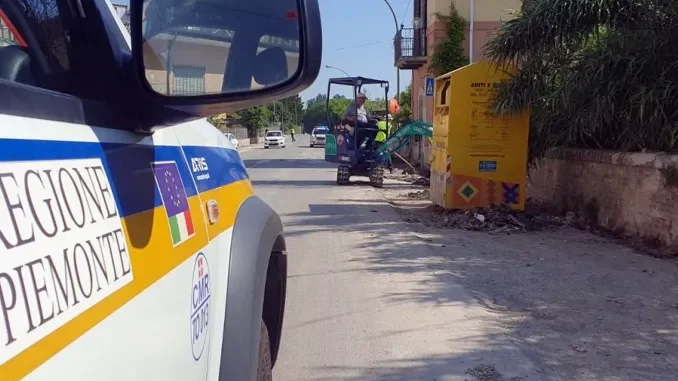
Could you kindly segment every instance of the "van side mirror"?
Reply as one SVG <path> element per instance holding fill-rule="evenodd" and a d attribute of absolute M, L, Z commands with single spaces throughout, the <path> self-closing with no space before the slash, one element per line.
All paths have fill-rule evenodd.
<path fill-rule="evenodd" d="M 321 63 L 322 43 L 320 16 L 317 0 L 131 0 L 132 53 L 135 70 L 145 98 L 149 98 L 159 104 L 191 115 L 207 116 L 254 106 L 296 94 L 311 85 L 318 75 Z"/>

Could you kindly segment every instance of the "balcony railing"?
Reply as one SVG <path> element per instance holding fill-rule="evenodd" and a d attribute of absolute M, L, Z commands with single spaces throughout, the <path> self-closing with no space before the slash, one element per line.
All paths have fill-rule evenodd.
<path fill-rule="evenodd" d="M 427 54 L 426 49 L 426 28 L 403 28 L 395 35 L 395 50 L 394 65 L 402 69 L 414 69 L 424 64 L 426 61 Z"/>

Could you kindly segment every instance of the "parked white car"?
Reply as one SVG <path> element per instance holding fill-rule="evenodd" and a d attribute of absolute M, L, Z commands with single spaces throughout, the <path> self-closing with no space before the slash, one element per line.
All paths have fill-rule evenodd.
<path fill-rule="evenodd" d="M 234 135 L 235 134 L 230 133 L 226 133 L 224 134 L 227 139 L 235 148 L 235 149 L 239 150 L 239 142 Z"/>
<path fill-rule="evenodd" d="M 264 141 L 264 148 L 268 149 L 270 147 L 278 147 L 285 148 L 285 138 L 283 132 L 279 130 L 272 130 L 267 132 Z"/>
<path fill-rule="evenodd" d="M 319 126 L 314 128 L 311 133 L 310 140 L 310 147 L 312 147 L 320 145 L 324 146 L 325 144 L 326 135 L 329 131 L 328 127 L 323 126 Z"/>

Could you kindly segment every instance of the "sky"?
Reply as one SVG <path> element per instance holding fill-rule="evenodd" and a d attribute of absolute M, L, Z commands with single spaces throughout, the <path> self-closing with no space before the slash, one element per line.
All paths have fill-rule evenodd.
<path fill-rule="evenodd" d="M 393 39 L 396 28 L 392 15 L 384 0 L 318 0 L 321 12 L 323 41 L 323 49 L 322 66 L 318 77 L 311 87 L 299 94 L 305 102 L 321 93 L 326 95 L 328 78 L 345 76 L 341 71 L 325 67 L 328 65 L 340 68 L 352 76 L 361 76 L 390 81 L 389 98 L 396 95 L 396 69 L 394 65 Z M 412 26 L 413 7 L 412 0 L 388 0 L 393 8 L 399 24 L 403 23 L 406 28 Z M 400 88 L 402 92 L 411 81 L 411 70 L 400 70 Z M 352 97 L 350 87 L 336 87 L 336 93 Z M 383 94 L 375 85 L 366 89 L 370 97 Z M 129 4 L 128 0 L 111 0 L 115 4 Z M 335 94 L 335 85 L 333 87 L 331 96 Z"/>
<path fill-rule="evenodd" d="M 323 46 L 322 68 L 314 84 L 300 94 L 304 101 L 313 98 L 319 93 L 326 94 L 328 78 L 345 76 L 341 71 L 324 67 L 328 65 L 338 67 L 352 76 L 360 76 L 386 80 L 390 82 L 389 97 L 394 96 L 396 91 L 396 69 L 394 65 L 393 38 L 396 27 L 391 13 L 383 0 L 318 0 L 320 6 L 322 22 Z M 389 0 L 399 22 L 410 28 L 412 23 L 412 0 Z M 400 70 L 401 91 L 403 91 L 411 81 L 411 70 Z M 381 93 L 375 85 L 372 90 L 368 88 L 368 95 Z M 347 96 L 352 92 L 346 87 L 341 93 Z M 338 91 L 344 87 L 337 87 Z"/>

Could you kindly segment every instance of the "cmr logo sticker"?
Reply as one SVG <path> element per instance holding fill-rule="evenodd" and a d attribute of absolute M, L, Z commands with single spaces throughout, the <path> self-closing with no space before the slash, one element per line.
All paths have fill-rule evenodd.
<path fill-rule="evenodd" d="M 211 296 L 210 287 L 210 276 L 208 263 L 204 253 L 199 253 L 196 257 L 194 265 L 192 281 L 191 299 L 190 329 L 192 352 L 194 360 L 198 361 L 201 357 L 207 340 L 209 328 L 209 301 Z"/>
<path fill-rule="evenodd" d="M 133 275 L 127 244 L 111 185 L 100 158 L 75 160 L 0 163 L 0 365 L 37 342 L 133 280 Z"/>

